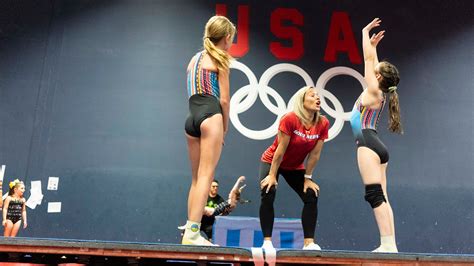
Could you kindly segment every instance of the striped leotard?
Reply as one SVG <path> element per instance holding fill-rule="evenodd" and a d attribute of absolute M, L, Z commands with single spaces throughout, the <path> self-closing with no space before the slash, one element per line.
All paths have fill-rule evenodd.
<path fill-rule="evenodd" d="M 377 126 L 386 103 L 386 95 L 384 94 L 379 108 L 376 109 L 361 105 L 361 97 L 359 97 L 354 105 L 352 112 L 350 121 L 353 133 L 358 147 L 367 147 L 377 153 L 380 158 L 382 164 L 388 162 L 389 156 L 388 152 L 385 146 L 377 136 Z"/>
<path fill-rule="evenodd" d="M 187 88 L 189 100 L 189 113 L 185 123 L 185 130 L 188 135 L 195 137 L 200 137 L 201 133 L 200 128 L 201 123 L 207 118 L 211 117 L 215 114 L 222 113 L 222 109 L 219 102 L 220 96 L 220 92 L 218 78 L 218 72 L 202 68 L 202 61 L 205 51 L 203 51 L 196 54 L 194 62 L 191 69 L 187 72 Z"/>
<path fill-rule="evenodd" d="M 187 75 L 187 82 L 188 96 L 189 98 L 195 94 L 206 95 L 211 95 L 219 99 L 220 95 L 219 85 L 218 80 L 218 73 L 214 71 L 207 69 L 202 69 L 202 61 L 205 51 L 203 51 L 196 54 L 194 64 L 192 68 Z"/>

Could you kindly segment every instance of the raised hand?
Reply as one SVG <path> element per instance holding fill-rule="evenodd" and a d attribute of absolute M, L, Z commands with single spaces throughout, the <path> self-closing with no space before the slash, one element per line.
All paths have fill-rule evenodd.
<path fill-rule="evenodd" d="M 363 30 L 369 31 L 376 27 L 380 26 L 381 20 L 378 18 L 373 19 L 368 25 L 367 23 L 367 25 Z"/>
<path fill-rule="evenodd" d="M 377 33 L 378 34 L 373 34 L 370 39 L 370 42 L 372 46 L 376 47 L 380 41 L 382 39 L 383 39 L 385 31 L 384 30 Z"/>
<path fill-rule="evenodd" d="M 232 207 L 235 207 L 238 201 L 239 202 L 240 200 L 240 196 L 243 189 L 246 185 L 242 183 L 245 181 L 245 176 L 240 176 L 234 185 L 229 194 L 229 202 Z"/>
<path fill-rule="evenodd" d="M 376 49 L 378 44 L 384 36 L 385 31 L 381 31 L 377 33 L 372 35 L 372 37 L 369 36 L 371 30 L 381 25 L 381 21 L 379 18 L 375 18 L 365 27 L 363 28 L 362 33 L 362 43 L 364 55 L 364 61 L 368 60 L 375 64 L 369 68 L 371 68 L 375 67 L 376 62 L 378 62 Z"/>

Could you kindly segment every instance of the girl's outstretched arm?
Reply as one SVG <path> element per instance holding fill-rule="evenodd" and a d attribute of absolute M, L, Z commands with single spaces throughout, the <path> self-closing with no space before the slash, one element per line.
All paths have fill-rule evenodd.
<path fill-rule="evenodd" d="M 380 26 L 381 21 L 378 17 L 373 20 L 367 26 L 363 28 L 362 33 L 362 42 L 364 58 L 365 67 L 364 72 L 364 77 L 367 83 L 367 89 L 370 94 L 377 95 L 378 91 L 378 83 L 377 79 L 375 75 L 375 67 L 378 62 L 376 47 L 380 41 L 384 36 L 385 31 L 381 31 L 376 34 L 373 34 L 372 37 L 369 37 L 370 31 L 374 28 Z"/>

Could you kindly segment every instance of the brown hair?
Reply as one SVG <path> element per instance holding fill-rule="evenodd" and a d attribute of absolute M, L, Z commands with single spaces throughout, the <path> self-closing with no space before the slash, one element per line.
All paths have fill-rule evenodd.
<path fill-rule="evenodd" d="M 379 88 L 384 92 L 389 94 L 389 130 L 399 134 L 403 134 L 403 127 L 401 121 L 399 99 L 397 91 L 397 86 L 400 80 L 399 72 L 397 68 L 392 64 L 386 61 L 381 61 L 377 72 L 383 77 L 379 82 Z"/>
<path fill-rule="evenodd" d="M 204 32 L 203 40 L 203 44 L 204 48 L 211 57 L 216 64 L 219 70 L 225 70 L 229 69 L 230 63 L 232 59 L 231 55 L 215 46 L 222 38 L 226 38 L 229 34 L 232 40 L 235 34 L 236 30 L 235 26 L 230 22 L 230 20 L 223 16 L 212 16 L 206 24 Z"/>

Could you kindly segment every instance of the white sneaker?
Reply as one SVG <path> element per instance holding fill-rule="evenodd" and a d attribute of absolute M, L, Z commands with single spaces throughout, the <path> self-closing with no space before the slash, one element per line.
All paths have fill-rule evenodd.
<path fill-rule="evenodd" d="M 396 247 L 387 247 L 380 245 L 382 246 L 380 246 L 376 249 L 371 252 L 380 253 L 398 253 L 398 251 Z"/>
<path fill-rule="evenodd" d="M 314 243 L 310 243 L 310 244 L 303 247 L 303 250 L 316 250 L 320 251 L 321 249 L 321 247 L 317 244 L 313 242 Z"/>
<path fill-rule="evenodd" d="M 200 235 L 198 237 L 194 239 L 183 236 L 182 240 L 182 244 L 185 245 L 192 245 L 209 246 L 219 246 L 216 244 L 214 244 L 209 241 Z"/>

